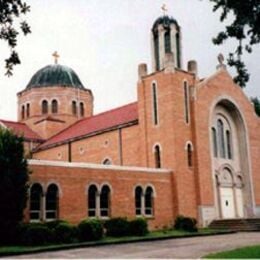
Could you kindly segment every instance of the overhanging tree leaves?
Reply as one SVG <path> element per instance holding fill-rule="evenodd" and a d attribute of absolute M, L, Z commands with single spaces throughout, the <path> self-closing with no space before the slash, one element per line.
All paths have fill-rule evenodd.
<path fill-rule="evenodd" d="M 249 74 L 241 57 L 245 51 L 251 54 L 252 50 L 252 46 L 260 42 L 260 0 L 208 0 L 214 3 L 213 11 L 221 10 L 220 21 L 222 22 L 227 19 L 229 14 L 233 14 L 234 18 L 233 22 L 225 27 L 225 30 L 220 32 L 213 40 L 213 43 L 217 45 L 223 44 L 227 39 L 232 38 L 236 39 L 238 41 L 238 45 L 234 51 L 235 52 L 230 53 L 227 61 L 229 66 L 235 67 L 237 72 L 237 76 L 235 76 L 234 81 L 240 85 L 241 87 L 245 87 L 249 79 Z"/>
<path fill-rule="evenodd" d="M 23 211 L 26 205 L 27 195 L 27 189 L 28 173 L 27 162 L 24 156 L 23 137 L 18 137 L 13 133 L 7 129 L 0 128 L 0 235 L 0 243 L 6 243 L 11 242 L 14 238 L 15 230 L 17 225 L 23 218 Z"/>
<path fill-rule="evenodd" d="M 17 45 L 17 38 L 20 32 L 26 35 L 31 32 L 30 27 L 26 21 L 22 20 L 19 27 L 16 24 L 16 20 L 23 15 L 24 15 L 30 11 L 30 7 L 23 1 L 19 0 L 0 0 L 0 40 L 6 41 L 10 49 L 10 55 L 5 61 L 6 73 L 7 77 L 12 75 L 13 67 L 15 65 L 20 64 L 20 59 L 18 54 L 15 48 Z"/>

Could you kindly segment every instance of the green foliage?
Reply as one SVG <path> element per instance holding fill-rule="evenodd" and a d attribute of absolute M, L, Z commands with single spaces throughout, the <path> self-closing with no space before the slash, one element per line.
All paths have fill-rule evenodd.
<path fill-rule="evenodd" d="M 49 221 L 44 224 L 50 229 L 54 229 L 60 224 L 64 224 L 62 223 L 68 224 L 68 222 L 63 220 L 52 220 L 54 221 Z"/>
<path fill-rule="evenodd" d="M 256 114 L 260 117 L 260 99 L 259 101 L 258 97 L 251 97 L 251 101 L 253 102 Z"/>
<path fill-rule="evenodd" d="M 25 35 L 31 32 L 30 27 L 26 21 L 20 21 L 20 28 L 17 27 L 17 18 L 22 17 L 20 16 L 25 15 L 30 11 L 30 7 L 22 0 L 1 0 L 0 3 L 0 40 L 6 41 L 11 51 L 10 56 L 5 61 L 6 75 L 11 76 L 12 74 L 13 66 L 20 63 L 19 55 L 15 50 L 17 43 L 17 39 L 20 31 Z"/>
<path fill-rule="evenodd" d="M 174 225 L 174 228 L 178 230 L 182 230 L 192 232 L 197 232 L 198 230 L 196 226 L 197 224 L 197 222 L 195 218 L 186 217 L 181 215 L 180 215 L 176 217 Z"/>
<path fill-rule="evenodd" d="M 32 246 L 42 245 L 51 244 L 55 239 L 55 235 L 53 230 L 49 229 L 46 225 L 42 224 L 29 224 L 26 226 L 24 226 L 21 237 L 21 243 L 25 245 Z"/>
<path fill-rule="evenodd" d="M 55 238 L 56 242 L 61 243 L 71 243 L 76 240 L 77 232 L 77 228 L 72 225 L 68 223 L 59 223 L 55 228 L 54 230 L 55 234 Z"/>
<path fill-rule="evenodd" d="M 149 233 L 148 228 L 147 220 L 143 218 L 137 218 L 135 219 L 130 221 L 129 225 L 130 235 L 137 236 L 143 236 Z"/>
<path fill-rule="evenodd" d="M 0 128 L 0 213 L 0 229 L 1 231 L 0 244 L 8 243 L 12 243 L 15 237 L 15 234 L 18 223 L 23 219 L 23 211 L 26 206 L 27 194 L 28 184 L 27 186 L 28 176 L 28 171 L 27 162 L 24 158 L 23 138 L 17 136 L 13 133 L 6 129 Z"/>
<path fill-rule="evenodd" d="M 78 232 L 79 240 L 82 241 L 89 241 L 100 240 L 103 236 L 103 226 L 100 220 L 96 219 L 86 219 L 79 223 L 78 228 Z"/>
<path fill-rule="evenodd" d="M 106 235 L 116 237 L 127 236 L 130 234 L 130 230 L 129 223 L 126 218 L 119 217 L 117 218 L 112 218 L 106 221 L 104 225 L 106 229 Z"/>
<path fill-rule="evenodd" d="M 224 31 L 219 32 L 217 36 L 213 39 L 213 43 L 217 45 L 223 44 L 227 39 L 232 38 L 238 40 L 238 45 L 235 51 L 229 54 L 228 63 L 231 66 L 235 67 L 237 71 L 237 75 L 233 80 L 241 86 L 241 87 L 245 87 L 249 79 L 249 75 L 245 66 L 244 62 L 242 62 L 241 57 L 245 51 L 251 54 L 252 50 L 252 46 L 260 42 L 260 25 L 259 27 L 260 7 L 259 0 L 248 1 L 228 0 L 208 0 L 214 3 L 213 11 L 221 11 L 220 18 L 221 22 L 225 21 L 229 16 L 230 13 L 233 14 L 234 18 L 230 24 L 226 26 Z M 246 41 L 245 45 L 243 43 Z"/>
<path fill-rule="evenodd" d="M 221 252 L 207 255 L 208 256 L 202 257 L 204 258 L 211 259 L 215 258 L 216 259 L 259 259 L 260 257 L 260 246 L 258 245 L 254 246 L 252 246 L 244 247 L 228 251 Z"/>

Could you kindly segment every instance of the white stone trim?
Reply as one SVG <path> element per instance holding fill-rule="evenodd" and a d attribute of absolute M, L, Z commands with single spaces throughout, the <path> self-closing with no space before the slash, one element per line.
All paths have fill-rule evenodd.
<path fill-rule="evenodd" d="M 51 166 L 73 168 L 97 169 L 123 171 L 143 172 L 154 173 L 162 174 L 163 173 L 167 173 L 167 174 L 172 172 L 172 170 L 168 169 L 148 168 L 144 167 L 126 166 L 108 165 L 104 165 L 91 163 L 68 162 L 63 161 L 59 161 L 41 160 L 31 159 L 27 161 L 29 165 L 47 166 Z"/>

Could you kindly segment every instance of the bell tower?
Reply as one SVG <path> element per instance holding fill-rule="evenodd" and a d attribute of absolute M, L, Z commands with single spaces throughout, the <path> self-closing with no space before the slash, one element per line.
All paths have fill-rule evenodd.
<path fill-rule="evenodd" d="M 152 38 L 151 42 L 152 48 L 152 65 L 153 71 L 158 71 L 164 68 L 164 61 L 166 54 L 171 53 L 173 54 L 175 68 L 182 68 L 182 59 L 181 36 L 181 29 L 177 22 L 174 18 L 170 17 L 166 14 L 166 7 L 164 6 L 161 8 L 164 12 L 163 16 L 159 17 L 154 23 L 152 29 Z"/>

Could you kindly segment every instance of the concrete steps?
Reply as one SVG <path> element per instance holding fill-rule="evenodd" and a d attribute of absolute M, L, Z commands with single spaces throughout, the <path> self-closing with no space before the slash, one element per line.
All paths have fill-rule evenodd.
<path fill-rule="evenodd" d="M 237 219 L 225 219 L 215 220 L 210 223 L 209 228 L 218 229 L 226 229 L 234 231 L 260 231 L 260 218 L 241 218 Z"/>

